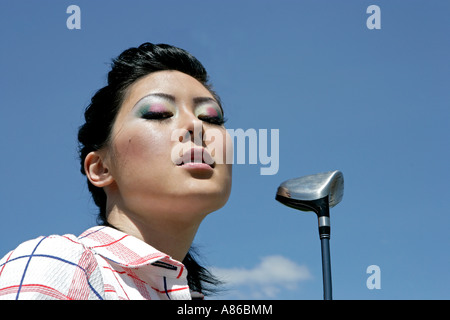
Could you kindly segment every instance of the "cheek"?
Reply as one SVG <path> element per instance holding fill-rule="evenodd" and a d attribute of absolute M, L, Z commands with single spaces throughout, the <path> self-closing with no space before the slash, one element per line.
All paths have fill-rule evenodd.
<path fill-rule="evenodd" d="M 215 129 L 206 129 L 205 136 L 206 147 L 213 157 L 216 163 L 223 164 L 233 164 L 233 144 L 232 139 L 230 135 L 227 130 L 223 129 Z"/>
<path fill-rule="evenodd" d="M 233 142 L 231 137 L 229 133 L 225 130 L 225 137 L 226 142 L 225 144 L 224 151 L 226 155 L 227 163 L 231 164 L 234 156 Z"/>
<path fill-rule="evenodd" d="M 135 169 L 134 166 L 139 166 L 142 170 L 148 167 L 154 167 L 164 163 L 168 154 L 170 154 L 170 141 L 165 133 L 160 130 L 146 126 L 137 126 L 130 128 L 124 128 L 116 138 L 114 142 L 115 148 L 115 157 L 119 166 L 125 169 L 129 167 Z"/>

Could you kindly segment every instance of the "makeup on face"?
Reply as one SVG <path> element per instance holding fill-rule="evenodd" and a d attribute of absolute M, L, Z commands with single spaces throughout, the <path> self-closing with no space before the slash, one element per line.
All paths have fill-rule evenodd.
<path fill-rule="evenodd" d="M 177 109 L 173 101 L 159 94 L 153 94 L 146 96 L 137 102 L 134 108 L 137 110 L 137 116 L 145 119 L 152 120 L 160 120 L 169 118 L 177 114 Z"/>
<path fill-rule="evenodd" d="M 223 125 L 225 121 L 221 110 L 217 103 L 211 100 L 210 101 L 206 101 L 197 106 L 195 110 L 195 115 L 201 120 L 208 122 L 212 124 Z"/>
<path fill-rule="evenodd" d="M 135 107 L 137 116 L 148 120 L 162 120 L 170 118 L 178 114 L 178 109 L 175 103 L 175 97 L 166 94 L 156 93 L 144 97 L 136 103 Z M 201 120 L 212 124 L 221 125 L 225 122 L 222 111 L 218 104 L 212 99 L 208 97 L 201 97 L 199 98 L 194 98 L 195 109 L 194 110 L 195 116 Z"/>

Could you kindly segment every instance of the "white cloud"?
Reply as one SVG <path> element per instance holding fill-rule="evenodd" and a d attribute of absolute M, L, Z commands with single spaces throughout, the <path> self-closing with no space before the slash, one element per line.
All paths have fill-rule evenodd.
<path fill-rule="evenodd" d="M 240 287 L 247 287 L 250 291 L 251 298 L 259 299 L 274 298 L 283 290 L 295 290 L 301 281 L 312 279 L 312 276 L 307 267 L 303 265 L 299 265 L 292 261 L 280 255 L 275 255 L 262 258 L 260 264 L 251 269 L 239 268 L 232 268 L 228 269 L 222 268 L 211 268 L 211 271 L 228 286 L 233 288 Z"/>

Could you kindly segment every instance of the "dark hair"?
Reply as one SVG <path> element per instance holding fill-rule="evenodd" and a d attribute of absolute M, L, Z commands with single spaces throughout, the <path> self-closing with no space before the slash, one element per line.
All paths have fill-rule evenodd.
<path fill-rule="evenodd" d="M 112 127 L 129 86 L 139 79 L 153 72 L 168 70 L 176 70 L 189 75 L 196 79 L 206 87 L 220 104 L 220 99 L 209 84 L 208 74 L 202 64 L 193 56 L 185 50 L 165 44 L 144 43 L 138 47 L 125 50 L 117 58 L 113 60 L 107 80 L 107 85 L 96 92 L 84 113 L 85 122 L 80 128 L 78 133 L 80 165 L 82 174 L 86 175 L 84 168 L 84 160 L 89 153 L 100 149 L 108 143 Z M 208 285 L 216 286 L 221 283 L 206 269 L 199 264 L 194 257 L 194 251 L 192 247 L 182 262 L 188 270 L 188 282 L 190 289 L 205 294 L 212 293 L 216 290 Z M 95 186 L 87 179 L 88 188 L 96 205 L 100 208 L 97 221 L 100 225 L 109 225 L 106 216 L 106 195 L 103 189 Z"/>

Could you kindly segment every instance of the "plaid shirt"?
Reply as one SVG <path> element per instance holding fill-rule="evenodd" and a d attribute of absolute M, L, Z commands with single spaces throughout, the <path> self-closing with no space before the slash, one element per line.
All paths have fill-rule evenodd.
<path fill-rule="evenodd" d="M 79 236 L 69 235 L 41 237 L 23 243 L 0 260 L 0 299 L 65 299 L 73 300 L 96 299 L 191 299 L 191 294 L 186 279 L 187 271 L 183 264 L 158 251 L 141 240 L 112 228 L 101 226 L 97 226 L 89 229 Z"/>

